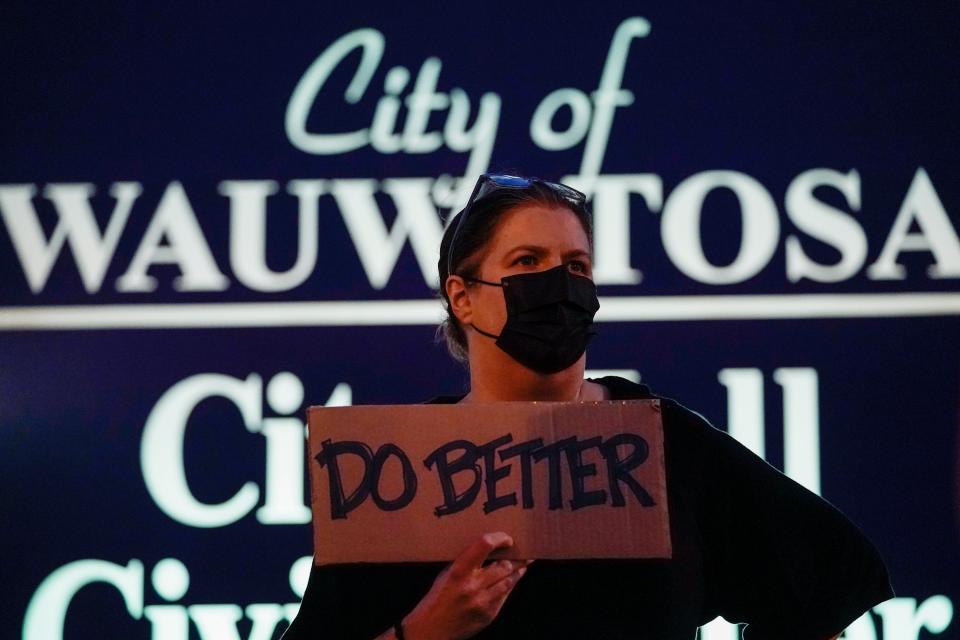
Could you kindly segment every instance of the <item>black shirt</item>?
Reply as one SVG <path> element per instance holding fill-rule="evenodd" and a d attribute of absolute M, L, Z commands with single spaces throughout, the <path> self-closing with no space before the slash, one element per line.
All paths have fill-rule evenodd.
<path fill-rule="evenodd" d="M 714 428 L 700 416 L 672 400 L 662 398 L 664 439 L 673 556 L 670 560 L 536 561 L 508 598 L 496 620 L 475 638 L 548 638 L 694 640 L 697 628 L 720 615 L 732 622 L 747 623 L 744 640 L 823 640 L 841 631 L 868 608 L 894 596 L 883 560 L 862 533 L 832 505 L 779 472 L 724 432 Z M 405 617 L 428 591 L 443 565 L 434 563 L 314 566 L 300 611 L 283 640 L 356 638 L 371 640 Z M 647 387 L 620 378 L 608 377 L 595 380 L 609 389 L 612 400 L 654 398 Z M 430 402 L 454 403 L 463 396 L 444 396 Z"/>

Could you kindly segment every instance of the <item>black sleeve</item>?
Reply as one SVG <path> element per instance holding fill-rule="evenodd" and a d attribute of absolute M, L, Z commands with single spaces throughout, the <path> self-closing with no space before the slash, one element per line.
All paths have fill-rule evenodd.
<path fill-rule="evenodd" d="M 667 423 L 679 432 L 678 446 L 686 446 L 694 450 L 700 461 L 703 506 L 701 527 L 705 553 L 708 598 L 712 610 L 732 622 L 748 623 L 743 635 L 744 640 L 823 640 L 839 633 L 868 608 L 894 596 L 882 558 L 858 528 L 831 504 L 782 474 L 729 435 L 710 426 L 702 417 L 674 403 L 664 406 L 673 419 Z"/>
<path fill-rule="evenodd" d="M 443 565 L 410 563 L 402 565 L 392 564 L 362 564 L 313 566 L 299 612 L 282 637 L 283 640 L 371 640 L 389 629 L 411 611 L 428 590 Z"/>

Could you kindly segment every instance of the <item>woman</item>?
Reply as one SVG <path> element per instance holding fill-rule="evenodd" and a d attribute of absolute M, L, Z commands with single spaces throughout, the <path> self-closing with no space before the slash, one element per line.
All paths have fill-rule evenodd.
<path fill-rule="evenodd" d="M 493 549 L 512 545 L 508 532 L 487 533 L 445 568 L 432 564 L 314 566 L 301 611 L 284 638 L 371 638 L 407 640 L 465 638 L 606 638 L 693 639 L 699 626 L 722 614 L 728 620 L 747 623 L 744 639 L 821 640 L 835 637 L 866 609 L 893 596 L 885 568 L 875 549 L 840 512 L 787 478 L 698 415 L 671 400 L 662 399 L 673 556 L 670 560 L 535 562 L 486 560 Z M 564 185 L 510 176 L 483 175 L 466 206 L 447 229 L 440 247 L 441 294 L 448 316 L 442 328 L 452 355 L 468 364 L 471 390 L 464 396 L 438 397 L 431 402 L 584 401 L 654 398 L 647 387 L 619 378 L 584 379 L 585 353 L 598 303 L 591 275 L 591 219 L 582 194 Z"/>

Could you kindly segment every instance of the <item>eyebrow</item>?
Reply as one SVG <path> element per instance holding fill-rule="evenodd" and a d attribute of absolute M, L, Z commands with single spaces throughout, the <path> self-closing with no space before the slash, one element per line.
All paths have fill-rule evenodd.
<path fill-rule="evenodd" d="M 564 254 L 564 259 L 569 259 L 577 257 L 586 257 L 587 259 L 592 261 L 592 257 L 589 252 L 580 249 L 576 249 L 571 251 Z"/>
<path fill-rule="evenodd" d="M 541 246 L 533 245 L 520 245 L 509 250 L 504 257 L 507 258 L 513 254 L 522 251 L 528 251 L 539 256 L 544 254 L 549 253 L 549 249 Z M 574 249 L 563 254 L 564 261 L 574 258 L 581 257 L 585 257 L 592 260 L 590 253 L 581 249 Z"/>

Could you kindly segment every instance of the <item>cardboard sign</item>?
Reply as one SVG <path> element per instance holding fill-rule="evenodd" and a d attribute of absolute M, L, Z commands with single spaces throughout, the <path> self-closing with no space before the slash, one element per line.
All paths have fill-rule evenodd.
<path fill-rule="evenodd" d="M 439 405 L 312 407 L 308 410 L 315 563 L 450 561 L 485 532 L 504 531 L 514 537 L 514 547 L 496 557 L 521 558 L 670 558 L 671 552 L 660 405 L 654 400 L 583 403 L 527 402 Z"/>

